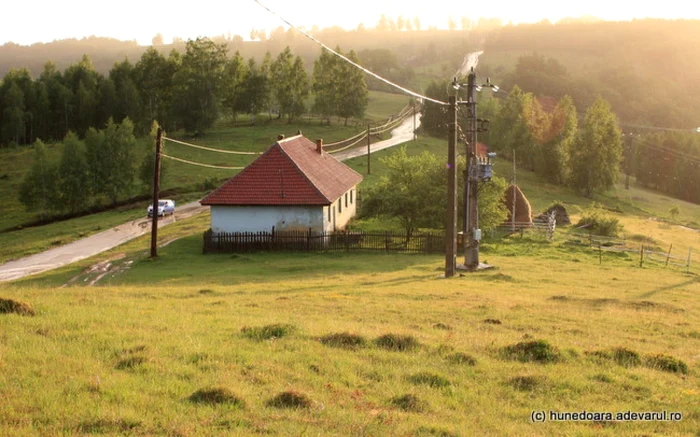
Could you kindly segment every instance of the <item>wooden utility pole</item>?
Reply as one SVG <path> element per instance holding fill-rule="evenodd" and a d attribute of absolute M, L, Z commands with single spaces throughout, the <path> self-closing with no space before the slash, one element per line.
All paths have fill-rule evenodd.
<path fill-rule="evenodd" d="M 478 269 L 479 263 L 479 242 L 480 236 L 475 235 L 479 227 L 478 222 L 478 177 L 479 163 L 477 157 L 477 123 L 476 88 L 476 75 L 472 67 L 472 69 L 468 77 L 467 92 L 468 121 L 467 134 L 468 141 L 467 150 L 467 169 L 465 175 L 465 214 L 464 237 L 466 242 L 464 251 L 465 257 L 464 265 L 468 270 L 473 271 Z"/>
<path fill-rule="evenodd" d="M 448 116 L 448 201 L 446 231 L 445 273 L 446 278 L 453 277 L 456 272 L 456 257 L 457 247 L 456 234 L 458 197 L 457 192 L 456 146 L 457 142 L 457 110 L 456 95 L 449 95 Z"/>
<path fill-rule="evenodd" d="M 371 140 L 370 129 L 370 125 L 368 122 L 367 129 L 367 175 L 371 174 L 371 161 L 370 157 L 371 151 Z"/>
<path fill-rule="evenodd" d="M 152 259 L 157 257 L 157 239 L 158 217 L 159 188 L 160 176 L 161 153 L 162 137 L 162 128 L 158 126 L 156 141 L 153 190 L 152 224 L 151 241 L 151 251 L 150 255 Z"/>
<path fill-rule="evenodd" d="M 417 139 L 416 128 L 416 115 L 415 100 L 412 100 L 413 123 L 413 141 L 416 141 Z"/>
<path fill-rule="evenodd" d="M 513 180 L 512 185 L 513 183 L 512 195 L 513 193 L 512 206 L 511 214 L 512 216 L 511 221 L 512 227 L 511 231 L 514 232 L 515 228 L 516 201 L 516 189 L 517 185 L 516 172 L 516 158 L 515 154 L 517 153 L 513 149 Z"/>

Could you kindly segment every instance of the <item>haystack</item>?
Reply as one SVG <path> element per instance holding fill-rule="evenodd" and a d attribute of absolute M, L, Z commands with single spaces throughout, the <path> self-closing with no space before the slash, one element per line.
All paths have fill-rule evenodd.
<path fill-rule="evenodd" d="M 539 216 L 542 220 L 546 220 L 550 216 L 552 212 L 554 212 L 557 226 L 567 225 L 571 224 L 570 218 L 567 211 L 564 206 L 559 204 L 555 204 L 549 208 L 542 214 Z"/>
<path fill-rule="evenodd" d="M 530 204 L 525 195 L 517 185 L 510 185 L 504 194 L 504 200 L 508 213 L 507 223 L 512 223 L 513 207 L 513 199 L 515 195 L 515 223 L 532 223 L 532 209 Z"/>

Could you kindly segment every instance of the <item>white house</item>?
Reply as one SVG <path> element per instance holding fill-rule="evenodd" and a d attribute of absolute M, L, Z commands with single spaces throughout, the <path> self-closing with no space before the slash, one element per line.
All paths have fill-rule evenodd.
<path fill-rule="evenodd" d="M 270 232 L 274 226 L 276 231 L 293 230 L 331 231 L 342 229 L 356 213 L 357 195 L 356 186 L 363 180 L 362 176 L 324 151 L 322 141 L 313 142 L 301 135 L 280 139 L 256 160 L 199 202 L 211 206 L 211 230 L 216 234 L 223 232 Z"/>

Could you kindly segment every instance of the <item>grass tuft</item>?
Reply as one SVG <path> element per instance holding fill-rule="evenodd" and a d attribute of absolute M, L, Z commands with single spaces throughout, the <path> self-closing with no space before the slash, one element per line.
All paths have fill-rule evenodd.
<path fill-rule="evenodd" d="M 266 402 L 267 406 L 279 408 L 287 408 L 294 409 L 307 408 L 311 407 L 312 403 L 311 399 L 306 395 L 302 393 L 294 391 L 286 391 L 279 394 Z"/>
<path fill-rule="evenodd" d="M 296 326 L 289 324 L 272 324 L 259 327 L 249 327 L 245 326 L 240 330 L 244 336 L 250 339 L 260 341 L 281 338 L 289 335 L 296 331 Z"/>
<path fill-rule="evenodd" d="M 589 355 L 607 360 L 611 360 L 624 367 L 633 367 L 641 365 L 642 361 L 639 354 L 636 352 L 622 347 L 618 347 L 608 351 L 601 350 L 586 353 Z"/>
<path fill-rule="evenodd" d="M 519 391 L 533 391 L 539 388 L 543 388 L 546 384 L 547 380 L 542 376 L 520 375 L 509 379 L 506 384 Z"/>
<path fill-rule="evenodd" d="M 395 397 L 390 400 L 391 404 L 405 411 L 410 412 L 422 412 L 428 410 L 428 404 L 417 396 L 413 394 L 405 394 L 400 396 Z"/>
<path fill-rule="evenodd" d="M 206 295 L 208 295 L 216 293 L 216 291 L 212 289 L 201 289 L 200 291 L 199 289 L 199 294 Z"/>
<path fill-rule="evenodd" d="M 416 338 L 410 335 L 385 334 L 375 340 L 375 344 L 379 347 L 387 350 L 396 351 L 409 351 L 418 348 L 420 345 Z"/>
<path fill-rule="evenodd" d="M 434 388 L 438 388 L 447 387 L 451 385 L 450 381 L 443 377 L 439 375 L 428 372 L 421 372 L 414 374 L 407 378 L 411 383 L 418 385 L 427 385 Z"/>
<path fill-rule="evenodd" d="M 141 422 L 135 420 L 125 419 L 119 419 L 115 420 L 111 419 L 98 419 L 82 422 L 78 427 L 78 431 L 81 433 L 94 434 L 118 434 L 129 433 L 140 426 L 141 426 Z"/>
<path fill-rule="evenodd" d="M 134 369 L 139 366 L 149 361 L 145 356 L 141 355 L 133 355 L 119 361 L 114 367 L 118 370 L 129 370 Z"/>
<path fill-rule="evenodd" d="M 10 314 L 14 313 L 23 316 L 34 316 L 35 312 L 33 308 L 27 303 L 10 299 L 6 299 L 0 298 L 0 314 Z"/>
<path fill-rule="evenodd" d="M 502 321 L 498 319 L 486 318 L 488 319 L 483 320 L 483 323 L 497 325 L 501 325 L 502 323 Z"/>
<path fill-rule="evenodd" d="M 448 356 L 447 359 L 451 362 L 455 364 L 460 364 L 465 365 L 472 366 L 476 365 L 477 361 L 473 356 L 464 353 L 458 352 Z"/>
<path fill-rule="evenodd" d="M 553 363 L 558 362 L 561 358 L 561 354 L 557 348 L 550 345 L 546 340 L 535 340 L 527 342 L 521 342 L 514 345 L 508 346 L 501 349 L 501 355 L 503 358 L 525 362 Z"/>
<path fill-rule="evenodd" d="M 453 329 L 450 325 L 441 323 L 437 323 L 433 325 L 433 328 L 443 330 L 451 330 Z"/>
<path fill-rule="evenodd" d="M 441 428 L 433 426 L 427 427 L 429 426 L 420 426 L 416 431 L 415 436 L 420 437 L 458 437 L 459 435 Z"/>
<path fill-rule="evenodd" d="M 214 388 L 201 389 L 196 391 L 188 397 L 188 400 L 194 403 L 209 404 L 228 404 L 240 407 L 245 405 L 244 401 L 229 389 L 224 387 L 212 387 Z"/>
<path fill-rule="evenodd" d="M 321 343 L 327 346 L 354 350 L 360 348 L 365 347 L 367 342 L 365 338 L 359 335 L 346 332 L 341 333 L 329 334 L 320 338 Z"/>
<path fill-rule="evenodd" d="M 677 373 L 688 374 L 688 366 L 681 360 L 671 356 L 662 354 L 646 356 L 644 360 L 644 365 L 649 368 L 656 369 L 672 373 Z"/>

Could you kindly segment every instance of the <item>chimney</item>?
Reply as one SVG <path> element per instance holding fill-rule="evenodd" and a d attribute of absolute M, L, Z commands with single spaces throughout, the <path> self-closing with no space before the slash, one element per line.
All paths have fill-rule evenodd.
<path fill-rule="evenodd" d="M 316 142 L 316 149 L 319 154 L 323 154 L 323 140 L 321 139 L 317 139 Z"/>
<path fill-rule="evenodd" d="M 284 134 L 280 134 L 277 136 L 277 140 L 279 141 L 284 139 L 285 137 L 285 135 Z"/>

